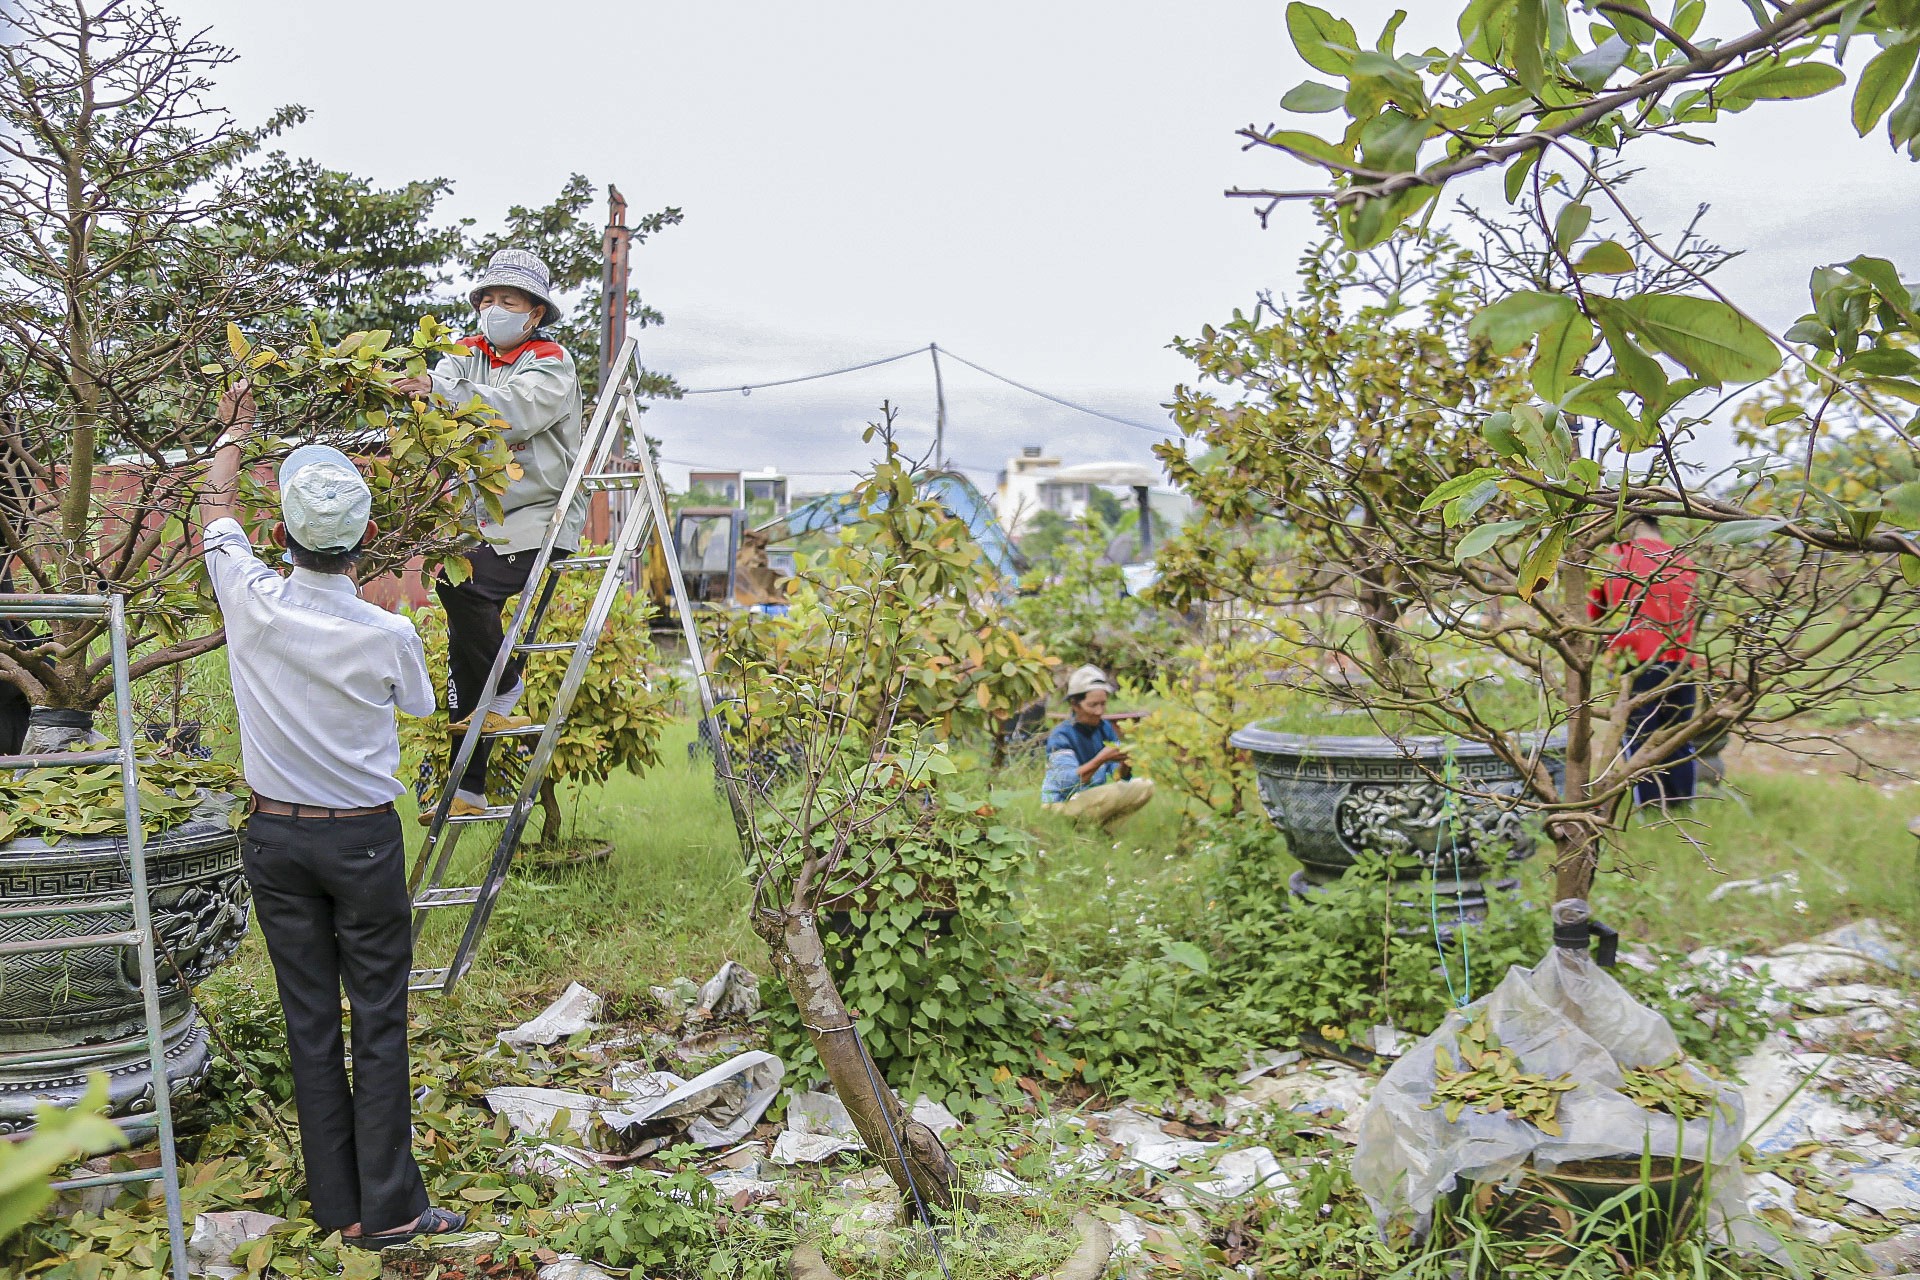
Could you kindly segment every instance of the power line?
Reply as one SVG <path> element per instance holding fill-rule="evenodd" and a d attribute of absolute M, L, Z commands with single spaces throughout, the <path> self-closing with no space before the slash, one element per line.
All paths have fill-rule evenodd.
<path fill-rule="evenodd" d="M 1151 433 L 1164 438 L 1171 438 L 1175 433 L 1169 429 L 1152 426 L 1116 416 L 1066 399 L 1025 384 L 986 368 L 955 353 L 948 348 L 944 353 L 953 359 L 987 376 L 1027 393 L 1061 406 L 1124 426 Z"/>
<path fill-rule="evenodd" d="M 905 352 L 806 375 L 739 385 L 684 389 L 680 394 L 687 396 L 729 393 L 748 394 L 752 391 L 826 379 L 898 362 L 935 350 L 935 344 L 929 343 Z M 948 349 L 943 353 L 982 374 L 1028 394 L 1066 408 L 1163 438 L 1173 438 L 1176 433 L 1169 428 L 1157 427 L 1118 416 L 1065 398 L 1018 381 L 965 358 Z"/>
<path fill-rule="evenodd" d="M 821 372 L 765 382 L 732 386 L 685 389 L 680 393 L 684 396 L 730 393 L 747 394 L 754 390 L 789 385 L 838 376 L 900 361 L 928 352 L 931 343 L 894 355 Z"/>

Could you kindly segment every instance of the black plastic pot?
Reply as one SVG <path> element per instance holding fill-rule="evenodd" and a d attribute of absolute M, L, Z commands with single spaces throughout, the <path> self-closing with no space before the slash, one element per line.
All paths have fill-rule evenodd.
<path fill-rule="evenodd" d="M 1527 1259 L 1544 1265 L 1565 1264 L 1585 1249 L 1602 1248 L 1630 1267 L 1652 1259 L 1695 1222 L 1705 1179 L 1703 1163 L 1663 1157 L 1602 1159 L 1561 1163 L 1549 1171 L 1527 1166 L 1515 1186 L 1478 1182 L 1455 1192 L 1450 1204 L 1452 1224 L 1456 1237 L 1466 1222 L 1478 1221 L 1505 1238 L 1528 1242 Z"/>

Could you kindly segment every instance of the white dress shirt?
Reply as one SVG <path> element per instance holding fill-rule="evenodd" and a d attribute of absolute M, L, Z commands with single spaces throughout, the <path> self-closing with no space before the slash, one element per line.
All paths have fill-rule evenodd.
<path fill-rule="evenodd" d="M 420 717 L 433 713 L 436 704 L 422 645 L 411 621 L 360 599 L 350 577 L 294 568 L 285 579 L 257 558 L 237 520 L 221 517 L 207 526 L 204 534 L 205 558 L 226 627 L 228 657 L 246 781 L 258 796 L 284 802 L 338 808 L 373 807 L 390 801 L 405 789 L 397 778 L 400 756 L 394 708 Z"/>

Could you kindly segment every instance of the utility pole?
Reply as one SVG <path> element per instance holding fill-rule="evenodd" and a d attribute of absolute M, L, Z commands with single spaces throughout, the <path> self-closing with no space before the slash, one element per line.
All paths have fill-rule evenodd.
<path fill-rule="evenodd" d="M 936 430 L 934 448 L 934 463 L 936 468 L 944 468 L 946 464 L 944 449 L 944 440 L 946 429 L 946 410 L 942 374 L 937 343 L 929 343 L 929 349 L 932 359 L 936 393 Z"/>
<path fill-rule="evenodd" d="M 626 201 L 617 188 L 609 184 L 609 218 L 603 239 L 602 306 L 599 367 L 603 376 L 618 357 L 625 340 L 628 308 L 629 256 L 631 233 L 626 224 Z"/>

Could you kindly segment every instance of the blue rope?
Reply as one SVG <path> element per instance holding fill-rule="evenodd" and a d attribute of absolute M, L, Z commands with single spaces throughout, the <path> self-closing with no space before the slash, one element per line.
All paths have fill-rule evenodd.
<path fill-rule="evenodd" d="M 1429 878 L 1429 902 L 1431 926 L 1442 973 L 1449 995 L 1456 1007 L 1464 1008 L 1472 1002 L 1472 981 L 1470 947 L 1466 926 L 1468 922 L 1464 903 L 1458 891 L 1460 876 L 1459 848 L 1454 833 L 1454 802 L 1457 773 L 1453 739 L 1450 735 L 1445 742 L 1443 766 L 1443 783 L 1446 792 L 1443 801 L 1441 838 L 1451 859 L 1458 927 L 1456 931 L 1461 946 L 1463 974 L 1462 989 L 1457 991 L 1454 984 L 1439 921 L 1437 879 L 1440 849 L 1436 849 L 1434 875 Z"/>

